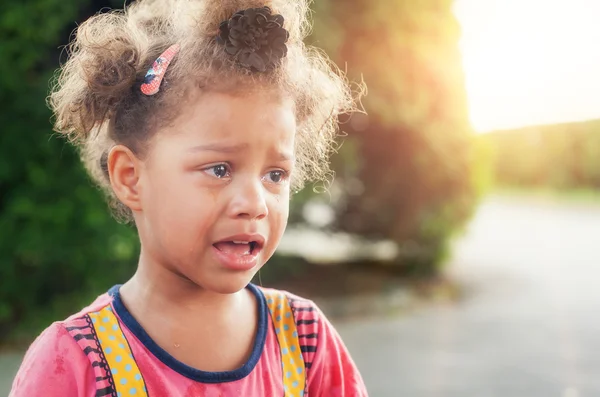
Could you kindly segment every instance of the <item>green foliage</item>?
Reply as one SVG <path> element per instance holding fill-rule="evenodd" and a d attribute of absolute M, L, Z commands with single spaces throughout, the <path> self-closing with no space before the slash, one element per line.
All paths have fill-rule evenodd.
<path fill-rule="evenodd" d="M 479 139 L 493 149 L 493 172 L 496 186 L 504 188 L 541 188 L 559 190 L 600 189 L 600 120 L 593 121 L 529 127 L 507 131 L 499 131 L 483 135 Z"/>
<path fill-rule="evenodd" d="M 36 314 L 42 314 L 53 307 L 63 316 L 74 308 L 66 304 L 56 305 L 57 299 L 68 302 L 71 297 L 84 291 L 94 294 L 134 269 L 137 247 L 137 239 L 133 230 L 112 221 L 101 195 L 90 183 L 74 150 L 63 140 L 51 135 L 50 112 L 44 104 L 52 71 L 58 66 L 59 44 L 65 44 L 77 18 L 86 12 L 86 1 L 45 0 L 26 2 L 13 0 L 3 2 L 0 18 L 0 57 L 4 65 L 0 80 L 0 124 L 2 132 L 0 136 L 0 340 L 13 331 L 16 323 L 29 320 Z"/>
<path fill-rule="evenodd" d="M 312 41 L 326 50 L 354 82 L 363 78 L 369 89 L 363 103 L 368 114 L 355 116 L 343 127 L 349 136 L 334 162 L 337 174 L 336 182 L 345 193 L 336 205 L 338 211 L 337 228 L 373 239 L 388 238 L 397 242 L 402 252 L 396 263 L 419 266 L 418 272 L 433 273 L 447 251 L 447 242 L 454 232 L 460 229 L 471 214 L 478 194 L 485 184 L 485 169 L 479 164 L 483 147 L 474 146 L 473 136 L 468 123 L 466 100 L 458 48 L 459 26 L 452 13 L 450 0 L 429 0 L 417 2 L 401 2 L 390 0 L 323 0 L 315 3 L 317 20 Z"/>

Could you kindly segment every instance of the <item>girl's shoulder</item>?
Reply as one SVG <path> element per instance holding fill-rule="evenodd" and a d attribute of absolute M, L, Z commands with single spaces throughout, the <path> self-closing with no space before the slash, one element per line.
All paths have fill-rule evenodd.
<path fill-rule="evenodd" d="M 281 350 L 285 353 L 299 351 L 306 371 L 306 378 L 308 394 L 312 396 L 322 396 L 339 395 L 357 397 L 366 397 L 367 393 L 363 380 L 351 356 L 337 331 L 333 325 L 313 300 L 307 299 L 287 291 L 259 287 L 266 299 L 280 344 L 285 343 L 286 348 Z"/>
<path fill-rule="evenodd" d="M 113 298 L 108 293 L 104 293 L 96 298 L 92 303 L 83 308 L 78 312 L 71 315 L 65 319 L 54 322 L 49 326 L 33 341 L 28 350 L 28 354 L 34 353 L 53 345 L 70 346 L 77 346 L 78 339 L 77 335 L 85 331 L 92 323 L 91 315 L 98 313 L 109 308 Z"/>
<path fill-rule="evenodd" d="M 265 296 L 267 304 L 275 329 L 280 331 L 282 334 L 289 333 L 289 339 L 293 340 L 297 340 L 303 354 L 305 362 L 310 363 L 314 360 L 314 355 L 323 338 L 327 338 L 330 332 L 333 327 L 325 315 L 313 300 L 302 297 L 288 291 L 269 288 L 259 287 Z"/>
<path fill-rule="evenodd" d="M 98 297 L 89 305 L 63 320 L 54 322 L 38 335 L 28 348 L 18 372 L 14 380 L 10 397 L 30 396 L 36 395 L 40 390 L 44 390 L 44 395 L 51 397 L 56 396 L 66 396 L 93 395 L 95 385 L 88 380 L 96 378 L 96 371 L 93 367 L 89 356 L 97 353 L 97 347 L 92 345 L 93 339 L 93 329 L 90 315 L 110 306 L 111 298 L 107 293 Z"/>

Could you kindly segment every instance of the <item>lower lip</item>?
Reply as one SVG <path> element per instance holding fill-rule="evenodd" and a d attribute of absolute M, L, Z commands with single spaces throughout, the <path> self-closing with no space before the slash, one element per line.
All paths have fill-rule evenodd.
<path fill-rule="evenodd" d="M 258 257 L 260 252 L 260 248 L 255 248 L 251 254 L 238 255 L 224 252 L 220 250 L 213 246 L 213 250 L 218 260 L 222 266 L 228 269 L 238 271 L 247 271 L 257 266 L 258 262 Z"/>

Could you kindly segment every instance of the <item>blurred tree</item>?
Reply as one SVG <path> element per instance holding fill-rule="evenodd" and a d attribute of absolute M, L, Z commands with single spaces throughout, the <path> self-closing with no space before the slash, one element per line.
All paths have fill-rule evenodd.
<path fill-rule="evenodd" d="M 417 2 L 404 2 L 392 0 L 322 0 L 315 3 L 317 19 L 312 40 L 327 51 L 352 80 L 363 78 L 368 87 L 368 93 L 363 102 L 368 115 L 356 115 L 344 126 L 348 136 L 335 160 L 336 182 L 344 192 L 336 205 L 338 215 L 336 225 L 339 229 L 374 239 L 385 238 L 395 240 L 401 251 L 395 263 L 402 265 L 418 265 L 415 269 L 424 273 L 433 273 L 446 252 L 449 237 L 462 226 L 471 214 L 482 182 L 467 115 L 466 97 L 458 46 L 459 26 L 452 13 L 452 0 L 425 0 Z"/>
<path fill-rule="evenodd" d="M 57 316 L 73 309 L 64 305 L 75 293 L 90 297 L 133 270 L 138 239 L 130 228 L 118 224 L 111 218 L 101 195 L 91 184 L 79 162 L 78 155 L 66 142 L 51 135 L 50 113 L 45 103 L 50 77 L 59 63 L 60 45 L 66 44 L 77 20 L 82 20 L 108 3 L 76 0 L 38 0 L 34 1 L 4 0 L 0 17 L 0 58 L 3 64 L 0 79 L 0 199 L 0 340 L 13 330 L 16 324 L 25 319 L 39 316 L 39 326 L 46 325 Z"/>

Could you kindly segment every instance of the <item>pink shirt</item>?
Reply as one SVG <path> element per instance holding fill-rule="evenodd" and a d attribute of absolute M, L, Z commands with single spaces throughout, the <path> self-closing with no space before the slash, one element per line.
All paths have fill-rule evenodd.
<path fill-rule="evenodd" d="M 58 397 L 93 397 L 100 388 L 93 363 L 95 358 L 93 349 L 85 349 L 75 339 L 73 330 L 85 324 L 84 317 L 109 305 L 114 312 L 145 382 L 148 396 L 215 397 L 243 396 L 280 397 L 284 395 L 282 365 L 282 355 L 271 316 L 266 307 L 266 300 L 262 289 L 251 284 L 247 287 L 257 296 L 259 303 L 259 325 L 252 353 L 248 361 L 238 370 L 223 372 L 211 372 L 201 371 L 183 364 L 158 346 L 146 333 L 121 302 L 117 286 L 101 296 L 91 305 L 64 321 L 52 323 L 31 345 L 16 377 L 9 397 L 33 397 L 37 396 Z M 306 366 L 307 385 L 305 397 L 367 397 L 367 392 L 363 380 L 337 332 L 314 303 L 285 292 L 288 299 L 295 308 L 298 335 Z M 112 374 L 114 381 L 118 381 L 118 374 Z"/>

